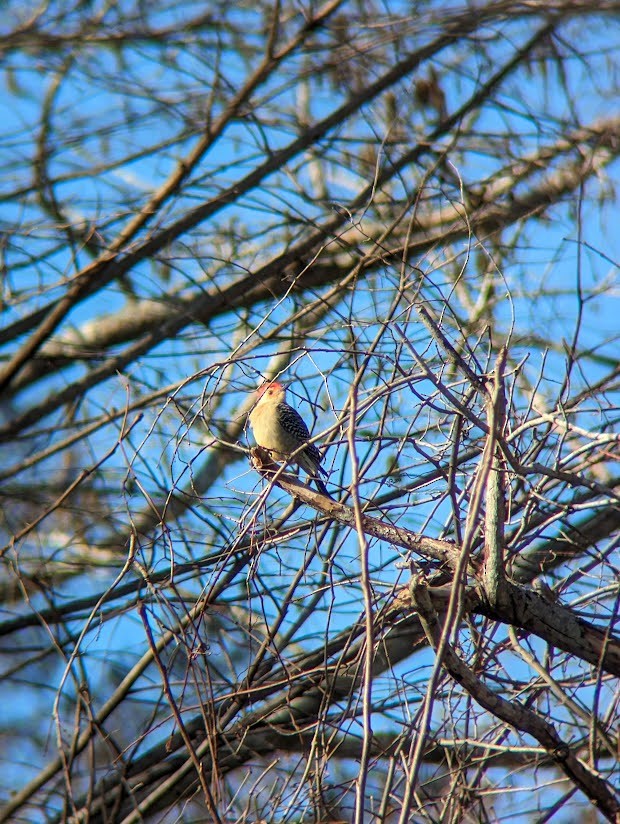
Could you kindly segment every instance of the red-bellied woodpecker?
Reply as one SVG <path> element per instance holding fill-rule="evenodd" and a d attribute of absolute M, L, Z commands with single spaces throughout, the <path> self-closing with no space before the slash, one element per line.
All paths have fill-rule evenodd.
<path fill-rule="evenodd" d="M 290 460 L 295 463 L 313 479 L 322 494 L 331 497 L 320 477 L 320 473 L 327 474 L 321 466 L 322 455 L 315 445 L 307 442 L 310 438 L 309 430 L 300 415 L 285 400 L 286 389 L 280 382 L 270 382 L 262 385 L 257 392 L 258 400 L 248 418 L 257 444 L 270 452 L 276 461 Z"/>

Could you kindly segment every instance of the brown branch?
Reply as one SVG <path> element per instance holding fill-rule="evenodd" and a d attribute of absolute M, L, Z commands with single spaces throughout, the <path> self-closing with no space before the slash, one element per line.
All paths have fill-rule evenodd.
<path fill-rule="evenodd" d="M 476 579 L 474 586 L 468 587 L 465 593 L 465 609 L 532 632 L 550 644 L 614 675 L 620 676 L 620 640 L 613 638 L 609 639 L 604 631 L 577 617 L 572 610 L 559 604 L 551 604 L 536 591 L 519 586 L 505 579 L 502 600 L 494 605 L 490 605 L 485 589 L 480 580 L 481 565 L 473 558 L 468 565 L 468 574 Z M 463 549 L 450 542 L 425 537 L 364 514 L 362 522 L 366 534 L 438 562 L 454 572 L 458 568 Z M 284 472 L 282 467 L 276 468 L 268 454 L 259 448 L 253 448 L 252 453 L 255 467 L 272 482 L 332 520 L 356 529 L 355 515 L 353 509 L 323 496 Z"/>
<path fill-rule="evenodd" d="M 493 387 L 487 398 L 487 415 L 489 432 L 486 448 L 490 452 L 491 468 L 487 479 L 486 494 L 484 548 L 484 562 L 481 574 L 481 581 L 490 605 L 506 607 L 506 578 L 504 564 L 505 478 L 502 453 L 497 443 L 497 436 L 503 437 L 506 417 L 506 405 L 503 374 L 508 350 L 504 346 L 500 351 L 496 363 Z"/>
<path fill-rule="evenodd" d="M 516 700 L 508 701 L 489 689 L 458 656 L 451 645 L 447 644 L 443 650 L 442 664 L 454 679 L 462 686 L 482 708 L 519 731 L 533 736 L 545 749 L 549 755 L 565 774 L 598 808 L 608 820 L 615 823 L 620 815 L 620 805 L 611 787 L 596 773 L 588 768 L 576 757 L 567 743 L 561 739 L 555 728 L 537 714 Z M 427 585 L 420 576 L 413 579 L 411 584 L 412 602 L 418 613 L 429 643 L 436 649 L 442 634 L 441 628 L 430 598 Z"/>
<path fill-rule="evenodd" d="M 267 452 L 259 447 L 253 447 L 251 451 L 254 467 L 270 481 L 330 518 L 354 530 L 356 529 L 356 521 L 354 509 L 324 496 L 305 485 L 292 476 L 284 472 L 282 467 L 278 468 Z M 365 534 L 382 540 L 452 567 L 457 564 L 460 554 L 459 549 L 449 541 L 438 540 L 421 536 L 368 515 L 363 514 L 362 523 Z"/>

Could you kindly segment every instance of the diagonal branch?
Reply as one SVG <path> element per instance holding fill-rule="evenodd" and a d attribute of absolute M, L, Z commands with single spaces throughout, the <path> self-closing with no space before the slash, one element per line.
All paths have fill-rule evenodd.
<path fill-rule="evenodd" d="M 565 774 L 601 811 L 609 821 L 616 822 L 620 812 L 620 803 L 608 783 L 576 757 L 569 746 L 560 736 L 554 726 L 523 704 L 514 700 L 508 701 L 489 689 L 458 656 L 451 645 L 447 644 L 444 649 L 442 663 L 451 676 L 473 697 L 476 702 L 490 713 L 516 729 L 533 737 L 543 746 L 550 756 Z M 441 628 L 430 598 L 427 585 L 420 576 L 413 580 L 411 585 L 412 603 L 417 610 L 427 638 L 433 648 L 437 648 L 441 635 Z"/>

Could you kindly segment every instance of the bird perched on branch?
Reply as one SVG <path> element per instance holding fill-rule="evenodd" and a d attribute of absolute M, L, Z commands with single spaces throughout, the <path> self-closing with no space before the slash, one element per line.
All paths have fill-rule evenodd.
<path fill-rule="evenodd" d="M 280 461 L 290 461 L 296 464 L 312 478 L 323 495 L 330 496 L 319 474 L 327 474 L 321 465 L 322 455 L 314 444 L 308 443 L 310 436 L 308 428 L 298 412 L 285 401 L 286 389 L 280 382 L 269 382 L 262 385 L 257 391 L 258 400 L 248 418 L 257 444 L 270 452 L 273 458 Z"/>

